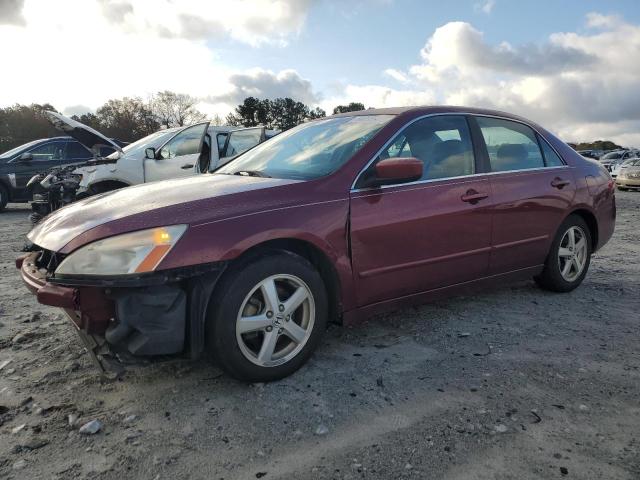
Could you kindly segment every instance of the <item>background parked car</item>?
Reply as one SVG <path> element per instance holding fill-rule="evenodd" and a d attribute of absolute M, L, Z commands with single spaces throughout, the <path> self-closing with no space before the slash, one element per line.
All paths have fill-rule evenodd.
<path fill-rule="evenodd" d="M 34 175 L 52 168 L 77 163 L 82 163 L 94 158 L 94 153 L 78 141 L 68 136 L 35 140 L 10 150 L 0 155 L 0 212 L 8 202 L 28 202 L 31 198 L 31 192 L 26 187 L 28 182 Z M 98 151 L 99 155 L 108 155 L 114 152 L 115 148 L 105 146 Z"/>
<path fill-rule="evenodd" d="M 625 162 L 616 178 L 616 184 L 619 190 L 627 190 L 631 188 L 637 189 L 640 188 L 640 158 L 636 158 Z"/>
<path fill-rule="evenodd" d="M 83 175 L 77 194 L 78 198 L 142 183 L 190 176 L 215 170 L 239 154 L 275 135 L 277 131 L 267 130 L 263 127 L 240 128 L 229 126 L 211 126 L 208 121 L 193 125 L 161 130 L 117 150 L 106 158 L 78 169 L 75 173 Z M 50 121 L 59 129 L 81 141 L 85 146 L 90 147 L 95 144 L 110 142 L 108 138 L 83 124 L 54 112 L 47 112 Z"/>
<path fill-rule="evenodd" d="M 629 158 L 624 160 L 617 161 L 610 164 L 610 173 L 612 178 L 616 178 L 620 171 L 628 165 L 630 165 L 634 160 L 638 158 L 638 152 L 634 152 L 637 154 L 633 158 Z"/>
<path fill-rule="evenodd" d="M 622 162 L 628 159 L 638 157 L 638 151 L 634 150 L 626 149 L 618 150 L 606 153 L 599 160 L 611 173 L 615 164 Z"/>
<path fill-rule="evenodd" d="M 598 160 L 602 154 L 602 152 L 601 151 L 591 150 L 581 150 L 576 152 L 584 157 Z"/>

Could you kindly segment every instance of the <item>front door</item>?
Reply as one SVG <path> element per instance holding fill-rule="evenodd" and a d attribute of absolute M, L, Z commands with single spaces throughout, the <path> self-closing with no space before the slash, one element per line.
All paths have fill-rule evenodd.
<path fill-rule="evenodd" d="M 28 150 L 17 157 L 11 160 L 7 166 L 15 176 L 15 182 L 14 199 L 19 200 L 26 200 L 31 198 L 31 192 L 27 191 L 26 186 L 30 179 L 36 174 L 46 172 L 52 168 L 61 166 L 66 154 L 65 152 L 67 142 L 63 140 L 54 140 L 36 146 Z"/>
<path fill-rule="evenodd" d="M 543 264 L 558 227 L 563 220 L 575 194 L 575 184 L 570 167 L 565 164 L 547 142 L 528 126 L 518 122 L 490 117 L 475 117 L 487 149 L 491 171 L 491 187 L 493 194 L 493 216 L 492 249 L 489 274 L 499 274 Z"/>
<path fill-rule="evenodd" d="M 149 182 L 189 176 L 199 173 L 202 160 L 204 137 L 207 132 L 209 122 L 189 126 L 180 131 L 162 146 L 156 153 L 155 158 L 145 158 L 144 165 L 145 182 Z M 210 148 L 204 153 L 210 156 Z"/>
<path fill-rule="evenodd" d="M 351 238 L 354 278 L 356 284 L 358 305 L 362 306 L 394 298 L 435 289 L 479 278 L 485 276 L 488 268 L 491 234 L 491 206 L 490 181 L 486 175 L 476 173 L 475 157 L 466 117 L 446 115 L 421 119 L 404 128 L 391 142 L 369 168 L 374 168 L 376 161 L 391 157 L 415 157 L 424 162 L 424 176 L 418 181 L 405 184 L 366 189 L 354 189 L 351 194 Z"/>

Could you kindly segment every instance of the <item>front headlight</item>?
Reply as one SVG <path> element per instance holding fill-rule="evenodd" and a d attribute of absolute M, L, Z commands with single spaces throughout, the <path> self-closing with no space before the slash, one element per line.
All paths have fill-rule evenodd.
<path fill-rule="evenodd" d="M 185 232 L 187 225 L 175 225 L 167 227 L 161 227 L 129 233 L 94 242 L 79 249 L 64 259 L 54 273 L 62 275 L 120 275 L 149 272 L 153 271 Z"/>

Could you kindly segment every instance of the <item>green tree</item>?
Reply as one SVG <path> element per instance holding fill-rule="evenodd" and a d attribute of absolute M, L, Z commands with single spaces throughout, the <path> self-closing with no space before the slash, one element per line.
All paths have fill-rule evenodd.
<path fill-rule="evenodd" d="M 73 115 L 71 118 L 100 132 L 103 129 L 103 125 L 101 124 L 100 119 L 96 114 L 89 112 L 81 115 Z"/>
<path fill-rule="evenodd" d="M 0 153 L 34 140 L 59 135 L 59 134 L 46 118 L 42 112 L 49 110 L 56 110 L 50 103 L 40 104 L 23 105 L 17 104 L 4 108 L 0 108 Z"/>
<path fill-rule="evenodd" d="M 582 142 L 575 144 L 571 145 L 574 149 L 579 150 L 603 150 L 603 151 L 620 149 L 624 148 L 611 141 L 607 140 L 597 140 L 593 142 Z"/>
<path fill-rule="evenodd" d="M 319 118 L 326 116 L 326 112 L 319 108 L 311 109 L 303 103 L 290 98 L 260 99 L 253 97 L 248 97 L 239 105 L 225 118 L 229 125 L 250 127 L 263 125 L 271 129 L 287 130 L 302 123 L 307 120 Z"/>
<path fill-rule="evenodd" d="M 334 114 L 344 113 L 349 112 L 365 110 L 365 107 L 363 103 L 357 102 L 352 102 L 347 105 L 339 105 L 334 108 L 333 113 Z"/>
<path fill-rule="evenodd" d="M 271 101 L 267 99 L 263 100 L 253 97 L 246 97 L 242 104 L 238 105 L 233 112 L 228 115 L 226 119 L 230 125 L 238 126 L 251 127 L 261 125 L 267 125 L 269 121 L 269 115 L 271 108 Z"/>

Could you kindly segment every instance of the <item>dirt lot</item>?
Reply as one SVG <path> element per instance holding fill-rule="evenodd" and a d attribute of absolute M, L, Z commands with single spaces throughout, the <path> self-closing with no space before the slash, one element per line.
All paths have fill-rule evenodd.
<path fill-rule="evenodd" d="M 619 218 L 615 237 L 594 259 L 584 285 L 571 294 L 546 294 L 530 281 L 480 295 L 452 299 L 375 318 L 355 328 L 331 327 L 320 350 L 298 374 L 277 383 L 245 385 L 225 377 L 210 363 L 170 362 L 130 370 L 121 381 L 102 382 L 71 328 L 56 310 L 40 306 L 21 284 L 13 265 L 28 227 L 26 206 L 12 205 L 0 219 L 0 478 L 202 479 L 301 478 L 422 478 L 503 479 L 512 478 L 639 479 L 640 469 L 640 193 L 618 193 Z M 94 435 L 81 434 L 80 427 L 97 418 L 103 427 Z"/>

